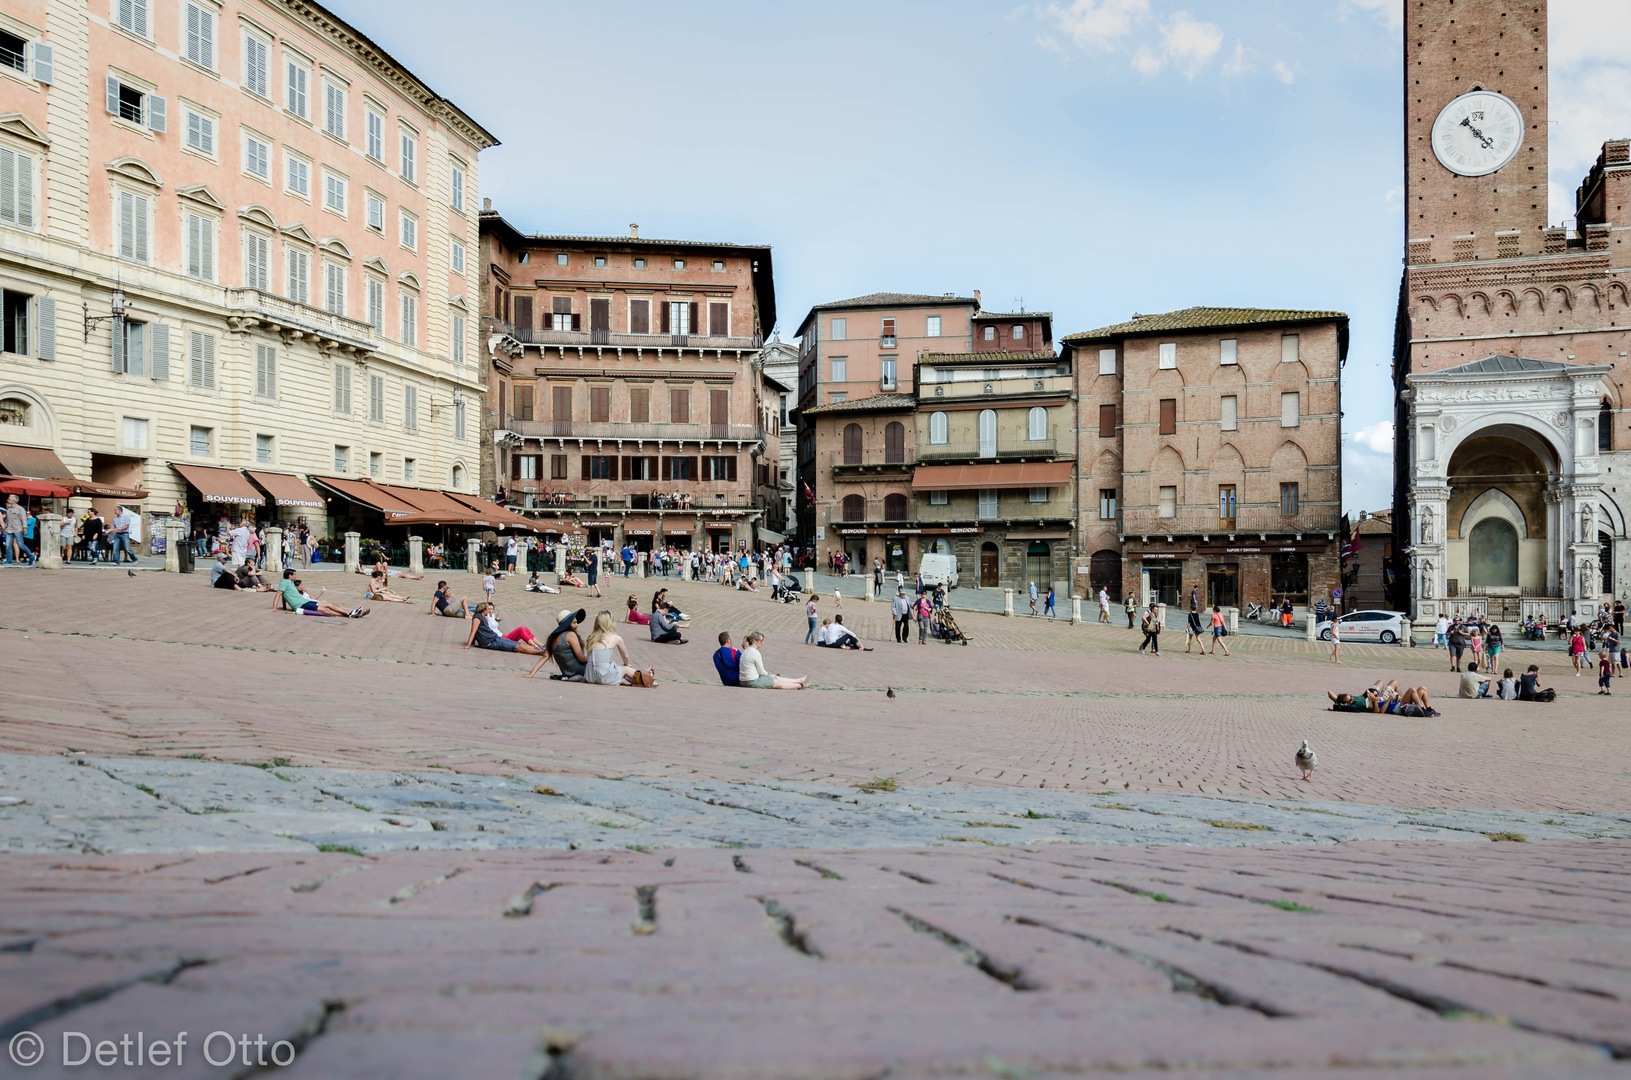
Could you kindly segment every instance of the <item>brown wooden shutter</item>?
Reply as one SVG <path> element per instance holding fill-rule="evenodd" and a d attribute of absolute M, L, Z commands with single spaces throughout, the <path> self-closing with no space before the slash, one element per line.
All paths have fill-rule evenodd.
<path fill-rule="evenodd" d="M 515 325 L 520 329 L 529 330 L 533 329 L 533 302 L 531 296 L 516 296 L 514 300 Z"/>
<path fill-rule="evenodd" d="M 1116 430 L 1116 406 L 1112 404 L 1101 404 L 1099 414 L 1099 436 L 1103 438 L 1111 438 L 1115 436 Z"/>
<path fill-rule="evenodd" d="M 709 305 L 709 332 L 711 336 L 729 336 L 729 310 L 728 305 L 721 303 L 714 303 Z"/>
<path fill-rule="evenodd" d="M 498 418 L 497 422 L 500 427 L 507 427 L 507 414 L 505 408 L 505 398 L 506 384 L 502 381 L 498 381 Z M 519 386 L 517 390 L 519 393 Z"/>
<path fill-rule="evenodd" d="M 492 313 L 494 317 L 502 317 L 503 305 L 503 298 L 504 294 L 501 286 L 495 286 L 493 309 Z"/>
<path fill-rule="evenodd" d="M 504 317 L 506 322 L 510 321 L 510 294 L 506 293 L 504 296 Z"/>
<path fill-rule="evenodd" d="M 1176 434 L 1176 399 L 1161 399 L 1159 403 L 1159 434 Z"/>
<path fill-rule="evenodd" d="M 523 455 L 515 454 L 511 458 L 511 466 L 512 464 L 511 477 L 512 480 L 519 480 L 521 473 L 521 459 Z"/>
<path fill-rule="evenodd" d="M 582 480 L 591 480 L 591 457 L 588 455 L 583 455 L 581 459 Z"/>
<path fill-rule="evenodd" d="M 594 423 L 604 423 L 609 421 L 609 387 L 590 387 L 590 421 Z"/>
<path fill-rule="evenodd" d="M 737 468 L 738 460 L 737 456 L 733 455 L 726 458 L 727 466 L 727 472 L 726 479 L 732 482 L 737 481 L 738 475 Z"/>
<path fill-rule="evenodd" d="M 581 331 L 581 314 L 573 312 L 571 316 L 571 327 L 573 331 Z"/>
<path fill-rule="evenodd" d="M 667 481 L 671 479 L 671 463 L 672 459 L 668 457 L 661 458 L 661 467 L 660 476 L 662 480 Z"/>
<path fill-rule="evenodd" d="M 703 330 L 699 323 L 699 316 L 698 305 L 695 301 L 689 304 L 689 315 L 690 333 L 701 335 Z"/>
<path fill-rule="evenodd" d="M 671 333 L 670 326 L 670 315 L 668 302 L 662 301 L 654 301 L 658 304 L 660 311 L 660 333 L 665 334 Z"/>
<path fill-rule="evenodd" d="M 700 473 L 699 468 L 700 457 L 696 456 L 689 457 L 689 479 L 696 481 L 699 477 Z"/>

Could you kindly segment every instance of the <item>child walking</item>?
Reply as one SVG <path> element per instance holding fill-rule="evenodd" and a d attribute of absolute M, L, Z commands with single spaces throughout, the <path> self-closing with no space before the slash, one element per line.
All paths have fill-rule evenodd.
<path fill-rule="evenodd" d="M 1599 651 L 1598 657 L 1599 677 L 1599 695 L 1611 695 L 1610 687 L 1612 678 L 1613 662 L 1607 649 Z"/>

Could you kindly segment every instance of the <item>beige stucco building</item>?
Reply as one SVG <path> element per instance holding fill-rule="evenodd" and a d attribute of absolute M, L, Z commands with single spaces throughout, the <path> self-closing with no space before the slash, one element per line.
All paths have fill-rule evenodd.
<path fill-rule="evenodd" d="M 20 64 L 0 65 L 0 175 L 6 179 L 0 222 L 0 280 L 8 329 L 0 364 L 0 443 L 51 452 L 86 493 L 140 488 L 149 514 L 250 500 L 264 491 L 239 473 L 376 480 L 416 488 L 476 491 L 479 455 L 478 301 L 469 293 L 477 247 L 477 154 L 496 140 L 356 29 L 315 3 L 188 0 L 14 0 L 0 16 Z M 305 516 L 320 534 L 331 516 L 351 513 L 342 496 L 316 482 L 317 506 L 267 504 L 261 518 Z"/>

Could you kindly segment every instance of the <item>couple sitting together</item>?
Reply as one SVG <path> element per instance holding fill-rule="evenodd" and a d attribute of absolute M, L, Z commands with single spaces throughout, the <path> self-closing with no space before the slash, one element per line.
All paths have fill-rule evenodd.
<path fill-rule="evenodd" d="M 1398 680 L 1379 680 L 1356 698 L 1353 694 L 1328 692 L 1333 711 L 1385 713 L 1416 717 L 1435 717 L 1441 714 L 1431 707 L 1429 693 L 1425 687 L 1401 687 Z"/>
<path fill-rule="evenodd" d="M 720 646 L 712 658 L 723 685 L 756 688 L 802 690 L 809 685 L 808 677 L 783 677 L 772 674 L 767 668 L 759 648 L 763 641 L 763 634 L 753 630 L 745 636 L 743 649 L 735 650 L 730 632 L 721 632 L 718 638 Z"/>
<path fill-rule="evenodd" d="M 821 647 L 844 649 L 859 651 L 872 651 L 871 647 L 862 646 L 855 634 L 843 624 L 843 616 L 839 614 L 830 619 L 824 619 L 817 633 L 816 644 Z"/>
<path fill-rule="evenodd" d="M 542 655 L 525 677 L 532 678 L 553 658 L 559 670 L 551 679 L 613 686 L 626 685 L 649 687 L 656 685 L 654 668 L 639 670 L 631 665 L 625 642 L 617 633 L 611 613 L 603 610 L 597 614 L 587 640 L 581 639 L 579 628 L 588 616 L 583 608 L 575 611 L 563 610 L 556 628 L 546 640 Z"/>

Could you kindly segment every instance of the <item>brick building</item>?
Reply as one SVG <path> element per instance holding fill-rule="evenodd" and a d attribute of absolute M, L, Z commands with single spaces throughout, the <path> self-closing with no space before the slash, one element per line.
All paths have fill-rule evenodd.
<path fill-rule="evenodd" d="M 781 504 L 779 522 L 772 521 L 768 528 L 781 532 L 792 532 L 796 525 L 797 429 L 790 416 L 796 408 L 796 391 L 798 379 L 798 348 L 792 343 L 783 341 L 773 333 L 771 339 L 765 343 L 760 360 L 770 400 L 777 410 L 776 427 L 779 438 L 777 472 L 777 487 Z"/>
<path fill-rule="evenodd" d="M 1336 312 L 1197 307 L 1133 320 L 1064 338 L 1063 359 L 1074 369 L 1078 411 L 1075 589 L 1087 596 L 1100 590 L 1175 604 L 1195 589 L 1209 604 L 1238 605 L 1288 597 L 1301 606 L 1340 585 L 1340 373 L 1348 347 L 1348 317 Z"/>
<path fill-rule="evenodd" d="M 320 537 L 350 520 L 375 535 L 381 512 L 342 493 L 360 479 L 473 495 L 482 442 L 473 411 L 482 386 L 466 256 L 476 251 L 477 154 L 496 139 L 349 23 L 308 0 L 84 4 L 75 0 L 16 0 L 0 14 L 0 276 L 5 332 L 0 347 L 0 472 L 58 475 L 84 501 L 144 501 L 150 525 L 180 503 L 214 524 L 222 508 L 264 506 L 260 519 L 304 517 Z"/>
<path fill-rule="evenodd" d="M 1407 228 L 1394 360 L 1396 399 L 1395 547 L 1410 558 L 1406 584 L 1416 618 L 1431 619 L 1441 612 L 1484 612 L 1500 620 L 1592 610 L 1631 586 L 1631 547 L 1615 475 L 1631 466 L 1620 379 L 1631 342 L 1624 275 L 1631 265 L 1631 143 L 1610 140 L 1577 190 L 1575 230 L 1548 223 L 1547 0 L 1517 5 L 1491 0 L 1424 0 L 1412 6 L 1405 30 L 1405 127 Z"/>
<path fill-rule="evenodd" d="M 1344 522 L 1348 538 L 1343 561 L 1343 608 L 1347 610 L 1364 609 L 1402 610 L 1393 606 L 1394 587 L 1397 580 L 1397 568 L 1394 558 L 1393 531 L 1390 510 L 1376 512 L 1360 512 L 1357 520 L 1349 519 Z"/>
<path fill-rule="evenodd" d="M 627 237 L 523 235 L 494 210 L 481 213 L 483 312 L 491 370 L 484 430 L 491 457 L 483 473 L 484 490 L 504 489 L 509 507 L 535 518 L 542 530 L 651 549 L 665 543 L 710 550 L 753 543 L 779 498 L 778 449 L 779 393 L 765 386 L 760 346 L 776 315 L 770 247 L 640 238 L 634 225 Z"/>
<path fill-rule="evenodd" d="M 895 410 L 894 395 L 912 396 L 915 365 L 919 354 L 949 349 L 967 351 L 973 342 L 972 318 L 979 310 L 978 292 L 973 296 L 879 293 L 813 306 L 799 326 L 798 399 L 799 412 L 798 475 L 801 488 L 798 523 L 798 542 L 828 550 L 840 541 L 826 530 L 834 505 L 825 474 L 837 444 L 818 449 L 816 426 L 801 419 L 810 408 L 876 397 L 885 398 L 886 412 Z M 801 495 L 805 484 L 817 494 L 815 503 Z"/>

